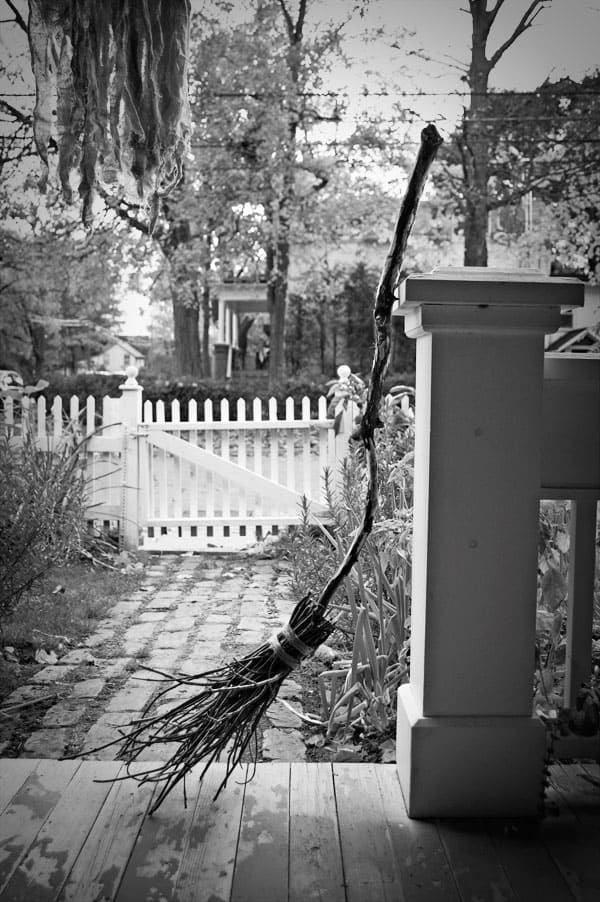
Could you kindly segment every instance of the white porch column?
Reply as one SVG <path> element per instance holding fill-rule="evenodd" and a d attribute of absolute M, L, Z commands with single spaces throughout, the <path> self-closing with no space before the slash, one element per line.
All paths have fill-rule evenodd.
<path fill-rule="evenodd" d="M 410 816 L 535 815 L 540 799 L 546 743 L 544 726 L 532 713 L 538 525 L 540 479 L 544 334 L 559 327 L 561 306 L 582 303 L 583 288 L 576 280 L 549 278 L 532 271 L 503 272 L 477 268 L 456 268 L 407 279 L 398 311 L 405 316 L 406 335 L 417 339 L 416 418 L 412 623 L 410 683 L 400 688 L 398 698 L 397 765 Z"/>

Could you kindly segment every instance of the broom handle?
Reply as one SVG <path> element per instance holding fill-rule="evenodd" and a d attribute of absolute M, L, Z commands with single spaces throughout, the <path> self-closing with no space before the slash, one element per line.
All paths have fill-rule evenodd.
<path fill-rule="evenodd" d="M 319 612 L 323 614 L 334 594 L 356 562 L 361 549 L 371 531 L 377 506 L 378 466 L 375 442 L 375 429 L 382 426 L 379 416 L 379 409 L 383 391 L 383 381 L 389 358 L 391 345 L 391 321 L 392 309 L 396 299 L 395 290 L 400 274 L 405 251 L 427 176 L 442 140 L 434 125 L 430 124 L 421 131 L 421 143 L 415 164 L 400 209 L 397 221 L 376 293 L 373 314 L 375 338 L 375 347 L 371 375 L 364 412 L 359 425 L 352 437 L 363 442 L 367 456 L 368 480 L 363 519 L 340 565 L 324 588 L 316 605 Z"/>

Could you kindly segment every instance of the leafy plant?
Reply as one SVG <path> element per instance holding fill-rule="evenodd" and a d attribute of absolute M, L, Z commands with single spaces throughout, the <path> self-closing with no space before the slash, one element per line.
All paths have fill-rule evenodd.
<path fill-rule="evenodd" d="M 570 549 L 570 502 L 544 502 L 541 507 L 538 564 L 538 591 L 535 683 L 534 688 L 534 703 L 536 712 L 544 719 L 555 733 L 564 734 L 571 732 L 585 736 L 596 735 L 600 728 L 600 689 L 598 667 L 594 668 L 588 683 L 579 689 L 574 709 L 567 709 L 563 695 L 563 685 L 565 672 L 569 553 Z"/>
<path fill-rule="evenodd" d="M 329 736 L 344 737 L 356 732 L 384 734 L 392 730 L 395 720 L 395 699 L 397 687 L 407 679 L 410 642 L 410 618 L 413 446 L 414 442 L 413 413 L 409 403 L 414 394 L 413 388 L 401 387 L 385 396 L 381 411 L 383 426 L 377 437 L 380 474 L 379 518 L 363 548 L 360 559 L 331 608 L 337 612 L 339 630 L 346 638 L 346 656 L 318 677 L 323 719 L 319 722 Z M 304 504 L 302 523 L 289 545 L 297 593 L 315 592 L 340 561 L 351 537 L 358 526 L 363 505 L 365 463 L 359 449 L 351 443 L 349 456 L 342 466 L 338 486 L 334 486 L 331 472 L 325 474 L 325 493 L 329 507 L 328 524 L 316 528 L 311 524 L 308 507 Z M 346 405 L 352 402 L 360 409 L 364 402 L 365 386 L 361 379 L 345 374 L 330 386 L 331 408 L 335 416 L 341 416 Z"/>
<path fill-rule="evenodd" d="M 84 526 L 85 476 L 78 442 L 73 431 L 65 430 L 51 451 L 40 444 L 30 423 L 25 405 L 23 410 L 21 435 L 16 436 L 10 423 L 0 424 L 0 625 L 27 590 L 54 565 L 66 562 L 81 546 L 81 538 Z"/>
<path fill-rule="evenodd" d="M 569 510 L 566 503 L 551 502 L 543 504 L 540 511 L 540 528 L 538 554 L 538 578 L 536 632 L 536 666 L 534 688 L 534 705 L 538 714 L 551 719 L 557 716 L 557 712 L 563 705 L 562 690 L 566 645 L 566 616 L 567 578 L 570 541 L 568 527 Z"/>

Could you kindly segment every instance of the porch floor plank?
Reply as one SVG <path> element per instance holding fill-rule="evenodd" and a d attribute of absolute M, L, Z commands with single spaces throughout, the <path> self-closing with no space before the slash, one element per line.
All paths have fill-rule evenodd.
<path fill-rule="evenodd" d="M 278 763 L 257 767 L 255 777 L 246 785 L 245 790 L 231 902 L 287 902 L 288 896 L 289 805 L 290 763 Z"/>
<path fill-rule="evenodd" d="M 237 852 L 247 769 L 246 765 L 237 769 L 231 776 L 226 787 L 215 801 L 214 796 L 225 775 L 225 763 L 211 766 L 200 786 L 197 804 L 191 824 L 189 842 L 183 857 L 176 887 L 176 902 L 212 902 L 230 899 Z"/>
<path fill-rule="evenodd" d="M 487 832 L 483 821 L 479 819 L 446 819 L 438 821 L 439 832 L 461 899 L 475 899 L 479 902 L 511 902 L 518 898 L 514 893 L 503 867 L 499 863 L 491 839 Z"/>
<path fill-rule="evenodd" d="M 289 902 L 345 902 L 346 897 L 332 768 L 329 763 L 296 763 L 291 770 L 290 795 L 290 843 L 289 856 L 290 866 L 289 889 Z"/>
<path fill-rule="evenodd" d="M 109 784 L 93 780 L 117 775 L 120 762 L 27 761 L 4 759 L 0 763 L 4 799 L 9 799 L 0 818 L 0 902 L 52 900 L 56 902 L 143 902 L 147 900 L 220 902 L 428 902 L 452 900 L 573 902 L 600 899 L 600 788 L 581 776 L 600 777 L 600 769 L 593 765 L 553 766 L 548 796 L 551 812 L 541 821 L 518 819 L 411 820 L 407 816 L 395 768 L 389 765 L 284 763 L 258 764 L 254 780 L 244 785 L 242 772 L 233 776 L 216 803 L 213 794 L 223 775 L 223 764 L 212 767 L 201 785 L 197 767 L 187 780 L 188 808 L 183 807 L 183 786 L 179 786 L 152 817 L 147 816 L 154 786 L 140 786 L 130 780 Z"/>
<path fill-rule="evenodd" d="M 382 810 L 391 842 L 393 858 L 397 861 L 402 885 L 403 897 L 407 902 L 444 902 L 458 898 L 457 890 L 446 854 L 435 822 L 431 820 L 413 820 L 408 817 L 396 770 L 393 766 L 375 766 L 374 772 L 380 795 Z"/>
<path fill-rule="evenodd" d="M 2 891 L 25 856 L 46 820 L 60 800 L 63 792 L 81 763 L 75 761 L 63 762 L 52 760 L 35 761 L 36 768 L 19 787 L 0 819 L 0 891 Z M 12 761 L 2 761 L 3 782 L 13 786 L 20 782 L 21 768 L 17 765 L 18 780 L 14 781 L 12 775 Z"/>
<path fill-rule="evenodd" d="M 183 781 L 177 784 L 156 812 L 150 817 L 139 816 L 143 824 L 137 835 L 125 873 L 116 897 L 117 902 L 135 902 L 154 899 L 166 902 L 176 899 L 175 890 L 181 860 L 189 844 L 190 828 L 197 798 L 199 765 L 186 778 L 187 807 L 184 807 L 184 788 Z M 154 762 L 144 762 L 145 768 L 151 769 Z"/>
<path fill-rule="evenodd" d="M 485 822 L 498 859 L 517 898 L 521 900 L 537 899 L 552 900 L 552 902 L 573 902 L 574 897 L 564 881 L 560 870 L 543 841 L 551 816 L 547 816 L 541 823 L 535 820 L 517 819 L 493 819 Z"/>
<path fill-rule="evenodd" d="M 152 796 L 154 785 L 141 785 L 131 777 L 113 783 L 83 847 L 75 862 L 68 879 L 60 895 L 61 902 L 95 902 L 99 899 L 113 899 L 116 895 Z M 126 773 L 124 766 L 119 772 L 119 778 Z"/>
<path fill-rule="evenodd" d="M 9 803 L 25 781 L 36 768 L 38 764 L 37 759 L 32 759 L 24 758 L 22 759 L 15 759 L 11 766 L 11 770 L 10 779 L 2 779 L 0 782 L 0 815 L 2 814 Z"/>
<path fill-rule="evenodd" d="M 376 764 L 355 765 L 336 763 L 333 768 L 336 790 L 337 807 L 348 902 L 369 902 L 374 899 L 396 902 L 403 897 L 402 889 L 401 862 L 395 857 L 392 837 L 382 804 L 382 798 L 376 778 Z"/>
<path fill-rule="evenodd" d="M 600 848 L 598 828 L 598 820 L 591 829 L 583 824 L 580 818 L 581 806 L 581 799 L 576 795 L 565 797 L 558 788 L 561 770 L 560 766 L 552 771 L 552 782 L 547 792 L 548 801 L 555 804 L 558 815 L 548 817 L 543 836 L 543 841 L 575 898 L 584 902 L 596 902 L 600 897 L 600 869 L 597 864 Z M 566 798 L 572 799 L 572 807 L 567 803 Z"/>
<path fill-rule="evenodd" d="M 79 851 L 86 840 L 98 812 L 110 789 L 110 783 L 93 781 L 113 779 L 119 771 L 120 762 L 106 761 L 93 763 L 84 761 L 80 765 L 38 833 L 24 858 L 16 869 L 6 887 L 6 895 L 16 902 L 32 902 L 48 902 L 56 898 L 67 879 Z"/>

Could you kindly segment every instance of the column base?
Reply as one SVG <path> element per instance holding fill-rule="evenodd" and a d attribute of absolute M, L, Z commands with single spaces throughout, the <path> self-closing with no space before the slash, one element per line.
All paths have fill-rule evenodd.
<path fill-rule="evenodd" d="M 398 694 L 397 729 L 397 768 L 409 816 L 415 818 L 442 817 L 534 817 L 539 815 L 543 796 L 544 768 L 547 744 L 545 727 L 538 717 L 465 717 L 426 717 L 421 714 L 411 686 L 407 684 L 400 687 Z"/>

